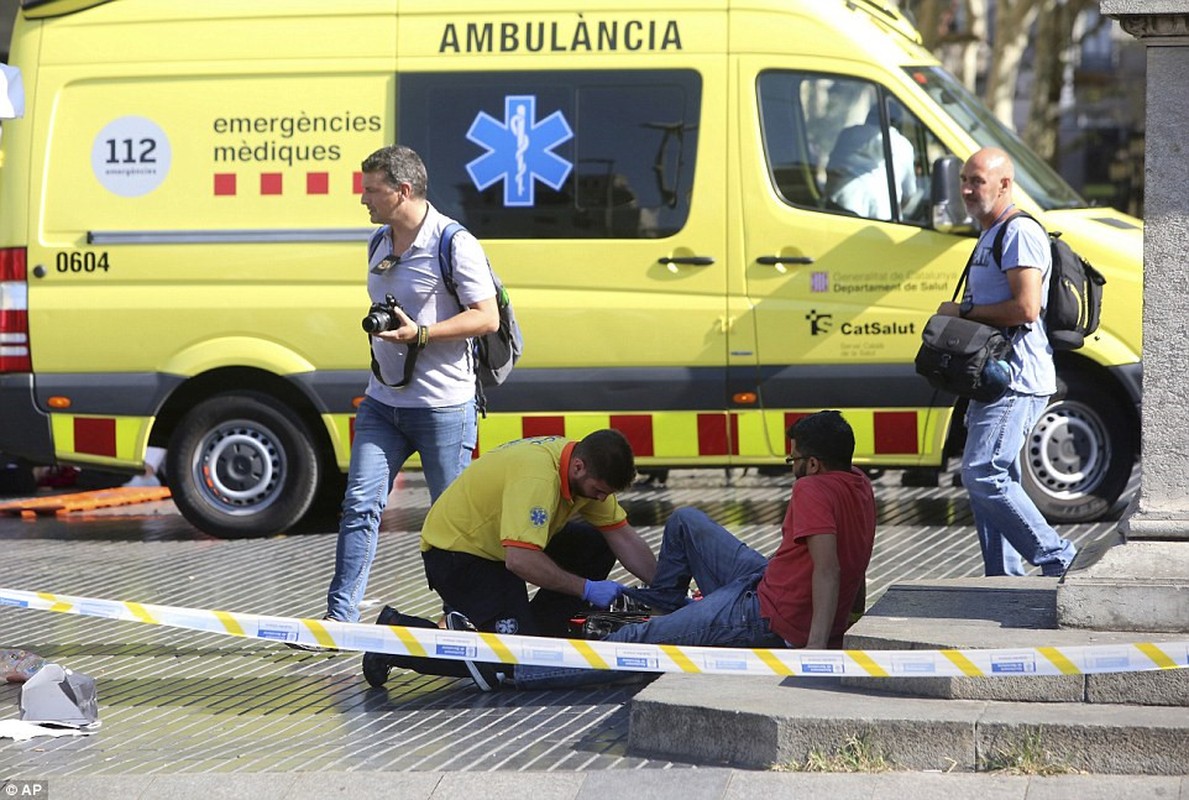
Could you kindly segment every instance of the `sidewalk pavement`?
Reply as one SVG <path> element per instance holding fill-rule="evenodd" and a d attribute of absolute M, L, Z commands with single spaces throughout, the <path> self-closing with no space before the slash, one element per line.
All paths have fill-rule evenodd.
<path fill-rule="evenodd" d="M 0 780 L 47 781 L 49 794 L 22 794 L 23 783 L 10 796 L 65 798 L 173 798 L 474 797 L 640 799 L 654 797 L 747 797 L 766 792 L 783 796 L 846 798 L 984 796 L 993 798 L 1162 797 L 1189 800 L 1182 777 L 1082 775 L 1036 778 L 966 773 L 802 774 L 708 768 L 722 761 L 658 759 L 628 751 L 628 729 L 636 688 L 481 695 L 466 682 L 397 674 L 383 691 L 369 689 L 360 676 L 357 654 L 298 653 L 270 642 L 197 633 L 127 622 L 0 607 L 1 646 L 25 648 L 98 679 L 102 731 L 91 737 L 0 743 Z M 0 586 L 91 597 L 291 616 L 318 617 L 332 567 L 336 537 L 331 523 L 301 535 L 222 542 L 191 531 L 167 502 L 150 512 L 123 507 L 76 518 L 0 519 Z M 977 541 L 959 488 L 901 488 L 885 478 L 879 490 L 880 528 L 868 583 L 873 600 L 895 582 L 916 578 L 960 578 L 978 573 Z M 764 553 L 775 549 L 788 492 L 788 479 L 697 473 L 672 477 L 667 487 L 633 489 L 628 514 L 655 547 L 664 518 L 678 505 L 697 504 Z M 369 588 L 365 620 L 393 600 L 410 614 L 440 614 L 440 601 L 426 588 L 415 537 L 428 506 L 428 492 L 418 481 L 408 481 L 388 509 Z M 1111 522 L 1062 527 L 1081 544 L 1113 528 Z M 0 686 L 0 718 L 16 715 L 16 686 Z"/>
<path fill-rule="evenodd" d="M 766 797 L 806 800 L 950 800 L 976 797 L 983 800 L 1115 800 L 1119 798 L 1158 798 L 1162 800 L 1189 800 L 1189 777 L 1070 775 L 1047 777 L 990 774 L 895 772 L 867 774 L 753 772 L 715 768 L 685 770 L 620 770 L 589 772 L 513 772 L 289 773 L 133 775 L 48 778 L 42 798 L 53 800 L 159 800 L 217 800 L 221 798 L 251 798 L 255 800 L 323 800 L 327 798 L 425 800 L 526 800 L 753 800 Z M 0 791 L 6 796 L 21 796 L 6 785 Z"/>

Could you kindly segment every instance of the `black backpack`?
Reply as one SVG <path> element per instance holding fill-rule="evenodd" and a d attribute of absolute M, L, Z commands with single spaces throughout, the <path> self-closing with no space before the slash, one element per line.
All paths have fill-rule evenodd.
<path fill-rule="evenodd" d="M 1106 278 L 1062 240 L 1060 232 L 1048 232 L 1051 250 L 1052 268 L 1049 291 L 1043 314 L 1049 341 L 1054 350 L 1073 350 L 1083 347 L 1086 338 L 1095 332 L 1099 326 L 1103 288 Z M 1029 213 L 1021 211 L 1008 218 L 1000 227 L 992 246 L 992 255 L 996 264 L 1001 264 L 1003 243 L 1008 221 L 1022 216 L 1037 221 Z"/>

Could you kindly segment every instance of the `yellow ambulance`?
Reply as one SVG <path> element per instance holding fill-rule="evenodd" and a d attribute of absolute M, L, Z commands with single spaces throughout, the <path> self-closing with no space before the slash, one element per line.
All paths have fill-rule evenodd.
<path fill-rule="evenodd" d="M 24 116 L 3 121 L 0 158 L 0 451 L 29 460 L 137 470 L 149 444 L 166 447 L 171 487 L 183 512 L 199 528 L 224 537 L 285 531 L 306 514 L 322 489 L 333 495 L 349 459 L 353 411 L 367 378 L 365 250 L 369 227 L 360 203 L 360 160 L 380 146 L 397 141 L 414 147 L 428 164 L 431 203 L 478 235 L 512 295 L 527 347 L 509 382 L 491 391 L 478 449 L 529 434 L 584 434 L 611 425 L 629 436 L 642 468 L 783 465 L 786 428 L 799 414 L 841 408 L 856 429 L 858 463 L 873 468 L 938 468 L 963 434 L 954 398 L 936 393 L 912 369 L 924 320 L 950 292 L 973 245 L 972 230 L 952 213 L 956 198 L 938 168 L 989 144 L 1005 148 L 1016 160 L 1018 200 L 1108 277 L 1102 327 L 1086 348 L 1058 357 L 1063 388 L 1027 445 L 1025 484 L 1051 520 L 1098 518 L 1120 498 L 1137 455 L 1142 223 L 1113 210 L 1091 207 L 940 66 L 893 8 L 861 0 L 608 0 L 583 6 L 542 0 L 23 0 L 10 51 L 24 88 Z"/>

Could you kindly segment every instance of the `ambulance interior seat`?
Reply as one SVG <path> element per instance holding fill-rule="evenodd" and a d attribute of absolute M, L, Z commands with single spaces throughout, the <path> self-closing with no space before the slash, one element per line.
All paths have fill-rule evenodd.
<path fill-rule="evenodd" d="M 800 101 L 795 92 L 786 97 L 774 92 L 761 92 L 761 112 L 765 151 L 775 187 L 786 201 L 795 206 L 820 209 L 824 207 L 824 196 L 818 183 L 806 140 Z"/>

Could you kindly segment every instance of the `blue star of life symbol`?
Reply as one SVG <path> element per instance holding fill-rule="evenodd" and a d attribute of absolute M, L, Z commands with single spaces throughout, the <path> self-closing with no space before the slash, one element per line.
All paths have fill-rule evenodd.
<path fill-rule="evenodd" d="M 555 190 L 560 189 L 572 168 L 572 163 L 550 151 L 573 137 L 572 129 L 560 111 L 555 111 L 543 120 L 536 121 L 536 97 L 531 95 L 505 96 L 505 121 L 501 122 L 483 111 L 479 112 L 467 133 L 467 139 L 486 149 L 486 153 L 468 163 L 466 168 L 477 188 L 482 191 L 502 179 L 504 183 L 504 206 L 525 207 L 534 205 L 534 186 L 538 180 Z"/>
<path fill-rule="evenodd" d="M 533 527 L 541 527 L 547 523 L 548 519 L 548 513 L 543 507 L 537 506 L 530 509 L 530 521 Z"/>

